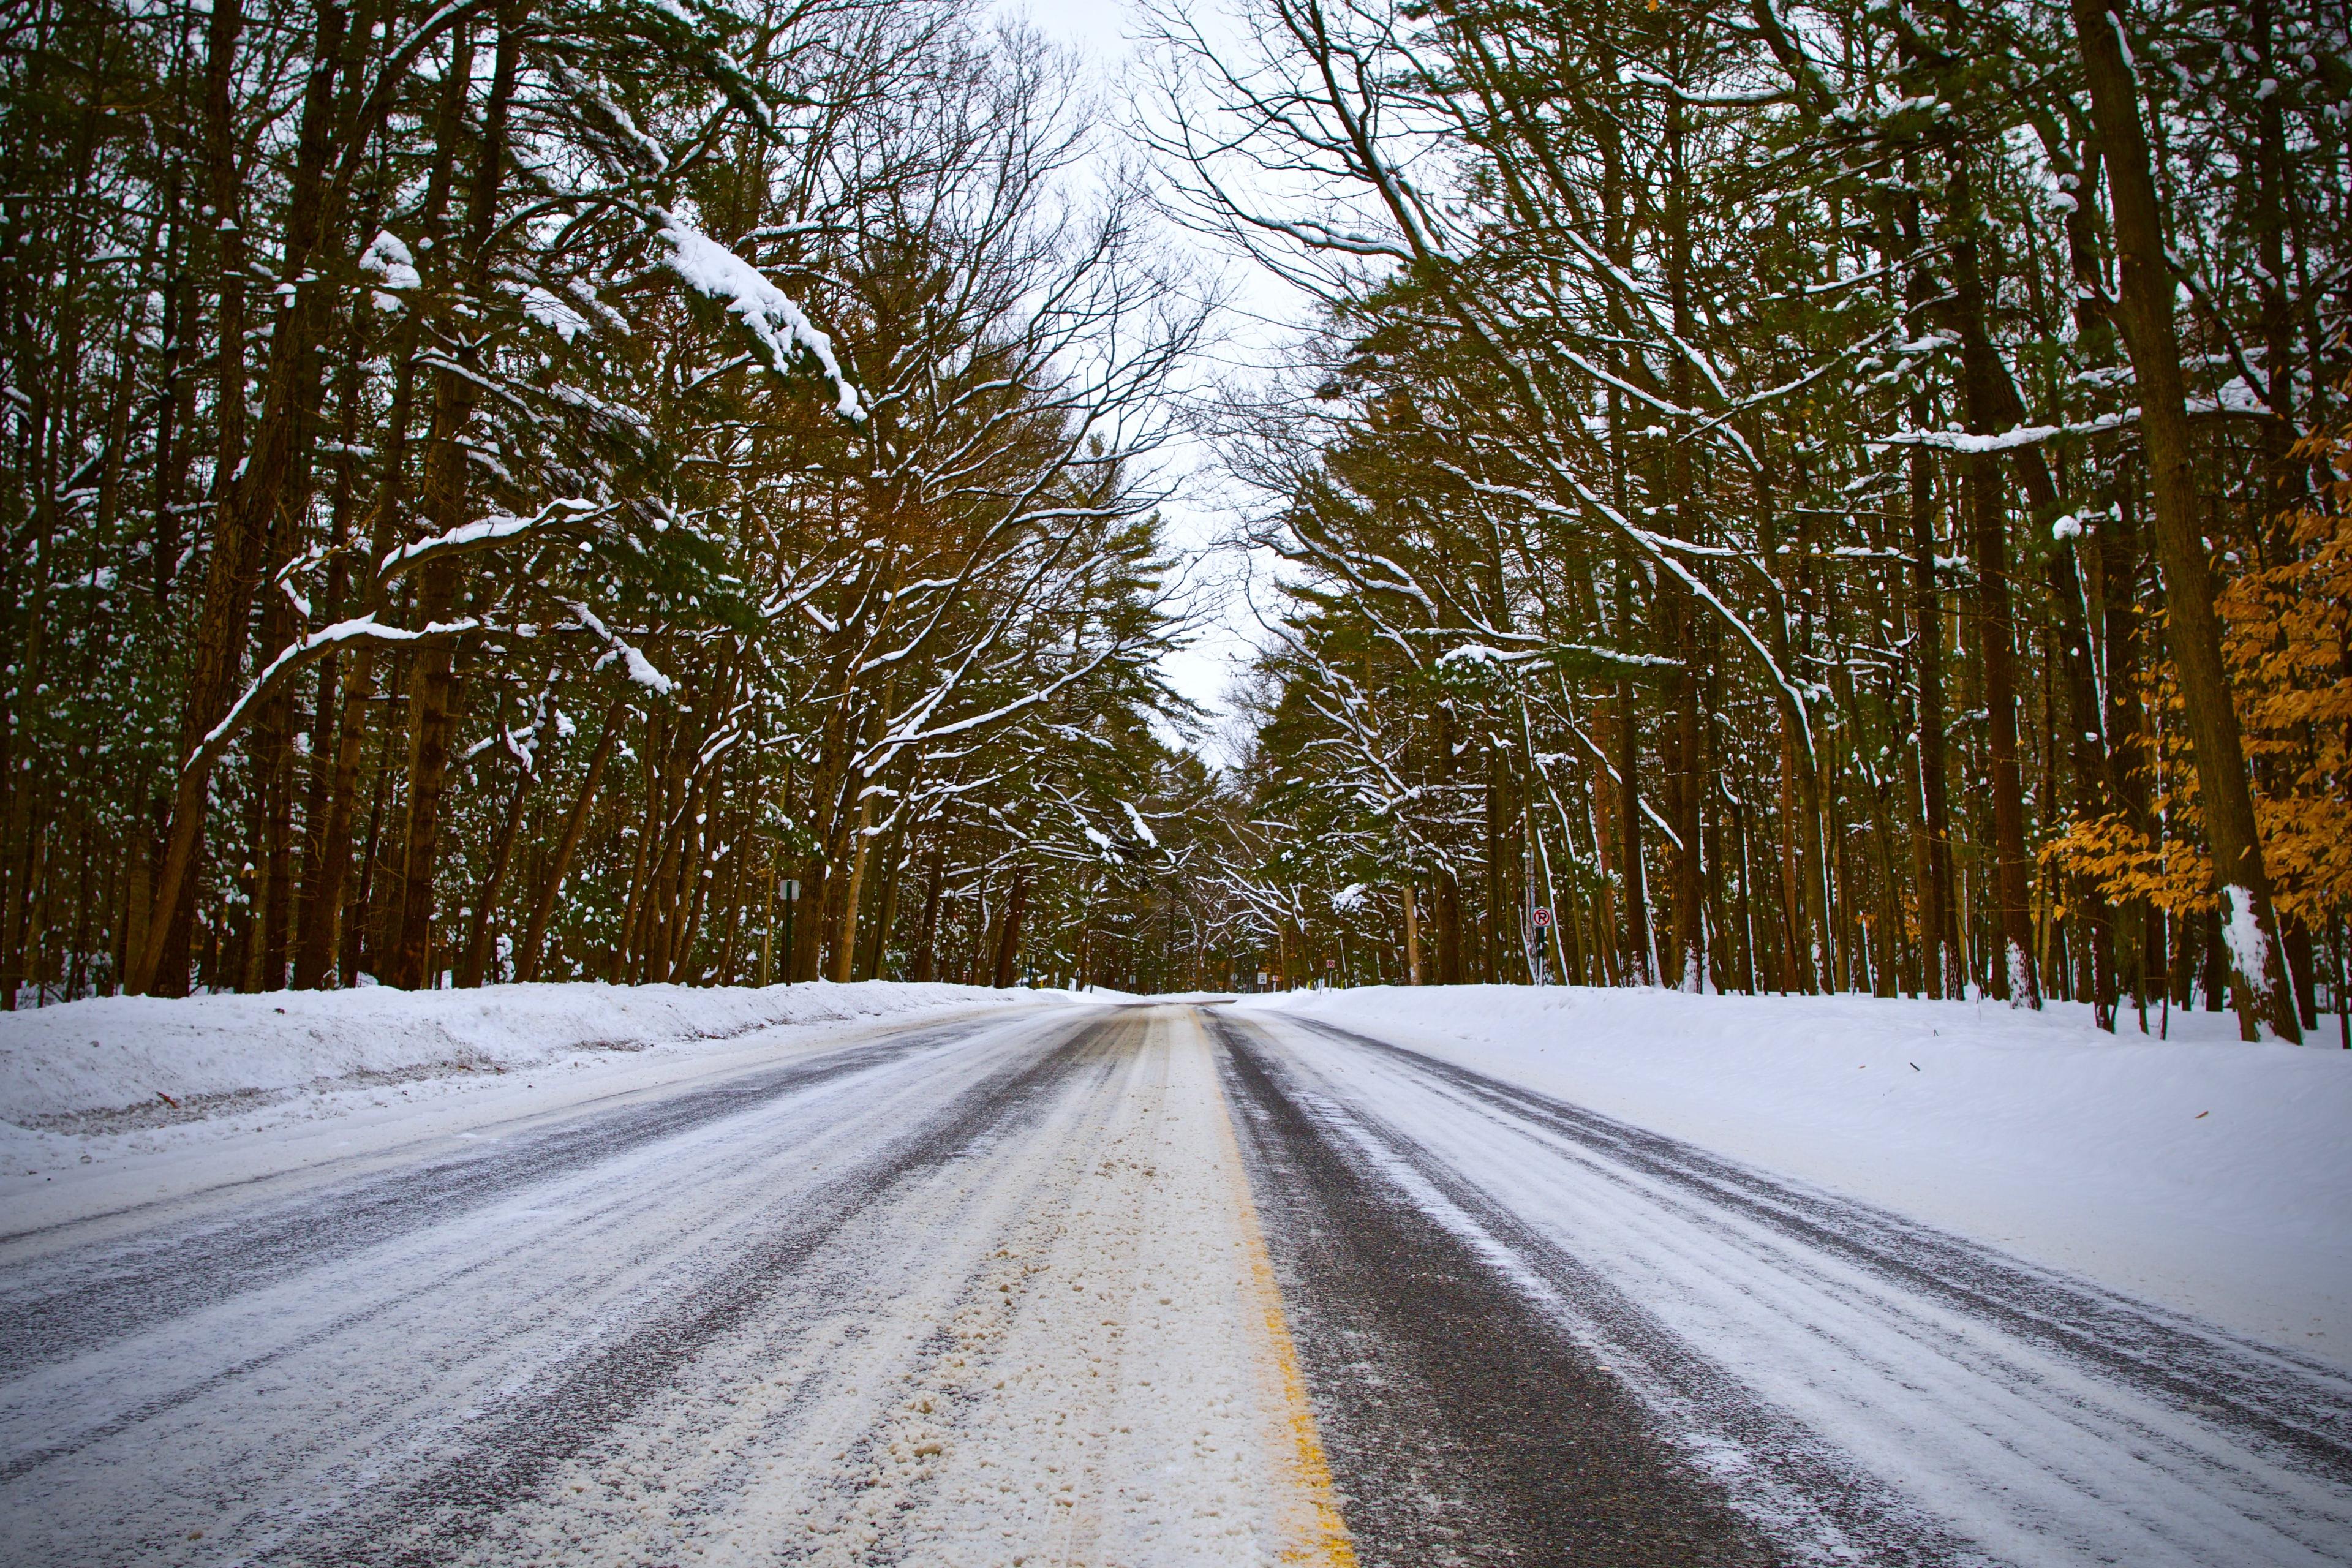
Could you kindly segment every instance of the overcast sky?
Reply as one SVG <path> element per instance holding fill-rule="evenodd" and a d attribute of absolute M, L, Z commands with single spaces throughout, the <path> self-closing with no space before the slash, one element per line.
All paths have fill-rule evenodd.
<path fill-rule="evenodd" d="M 1264 576 L 1271 563 L 1245 562 L 1229 553 L 1203 563 L 1205 578 L 1236 585 L 1223 595 L 1216 619 L 1191 646 L 1163 658 L 1162 668 L 1171 686 L 1183 696 L 1222 715 L 1228 688 L 1260 634 L 1254 611 L 1238 584 L 1253 574 Z M 1132 57 L 1137 26 L 1135 7 L 1125 0 L 1003 0 L 997 9 L 1003 15 L 1024 15 L 1049 37 L 1076 47 L 1097 73 L 1113 73 Z M 1199 553 L 1231 531 L 1234 515 L 1202 476 L 1196 474 L 1166 510 L 1171 543 L 1184 551 Z M 1270 277 L 1244 275 L 1235 279 L 1250 311 L 1286 317 L 1297 310 L 1286 294 Z M 1174 467 L 1187 470 L 1201 468 L 1206 455 L 1189 447 L 1174 455 Z M 1232 270 L 1232 263 L 1203 252 L 1203 268 Z M 1202 748 L 1214 762 L 1226 760 L 1213 737 Z M 1266 334 L 1237 321 L 1228 324 L 1255 341 Z M 1221 361 L 1241 349 L 1230 342 L 1220 350 Z M 1176 243 L 1198 243 L 1179 233 Z"/>
<path fill-rule="evenodd" d="M 1003 8 L 1009 12 L 1025 12 L 1044 31 L 1084 47 L 1099 58 L 1115 58 L 1124 51 L 1131 7 L 1120 0 L 1008 0 Z"/>

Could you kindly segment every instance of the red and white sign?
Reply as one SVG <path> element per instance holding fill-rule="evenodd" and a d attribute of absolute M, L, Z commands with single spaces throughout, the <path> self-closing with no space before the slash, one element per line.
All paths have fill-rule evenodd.
<path fill-rule="evenodd" d="M 1549 908 L 1537 908 L 1532 910 L 1531 921 L 1535 929 L 1539 931 L 1548 929 L 1553 924 L 1553 913 Z"/>

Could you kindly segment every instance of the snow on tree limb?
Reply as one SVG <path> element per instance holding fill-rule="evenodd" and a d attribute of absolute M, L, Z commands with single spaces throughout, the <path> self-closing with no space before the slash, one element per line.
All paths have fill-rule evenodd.
<path fill-rule="evenodd" d="M 387 583 L 421 565 L 447 556 L 492 549 L 534 532 L 554 521 L 580 521 L 610 507 L 606 504 L 576 498 L 563 498 L 550 502 L 529 519 L 498 513 L 401 547 L 388 553 L 378 565 L 378 576 Z"/>
<path fill-rule="evenodd" d="M 2132 409 L 2079 423 L 2018 426 L 2005 432 L 1979 434 L 1958 430 L 1906 430 L 1866 440 L 1865 445 L 1875 447 L 1919 447 L 1958 453 L 1994 453 L 2037 446 L 2061 437 L 2094 434 L 2126 427 L 2137 422 L 2138 410 Z"/>
<path fill-rule="evenodd" d="M 218 723 L 202 738 L 182 766 L 182 775 L 208 772 L 256 709 L 303 668 L 345 644 L 365 642 L 414 647 L 451 640 L 484 629 L 482 622 L 472 618 L 411 630 L 377 625 L 373 612 L 321 629 L 282 649 L 237 698 Z"/>
<path fill-rule="evenodd" d="M 568 605 L 579 626 L 605 642 L 608 652 L 597 660 L 597 668 L 618 660 L 630 679 L 640 686 L 665 697 L 674 691 L 674 681 L 653 665 L 636 647 L 614 633 L 584 603 L 574 601 Z"/>
<path fill-rule="evenodd" d="M 782 374 L 803 351 L 814 359 L 836 388 L 836 413 L 856 422 L 865 417 L 858 390 L 842 371 L 830 337 L 814 326 L 797 304 L 752 265 L 672 213 L 656 208 L 662 224 L 658 233 L 671 248 L 666 265 L 698 292 L 725 304 L 730 312 L 739 317 L 769 353 L 772 369 Z"/>

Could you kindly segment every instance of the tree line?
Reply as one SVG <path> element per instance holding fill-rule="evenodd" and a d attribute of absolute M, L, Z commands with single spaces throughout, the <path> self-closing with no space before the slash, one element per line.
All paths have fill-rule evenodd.
<path fill-rule="evenodd" d="M 1473 980 L 2088 1000 L 2101 1021 L 2231 996 L 2246 1037 L 2313 1028 L 2324 985 L 2341 1013 L 2352 877 L 2352 678 L 2344 436 L 2352 56 L 2344 5 L 2266 0 L 1813 5 L 1257 0 L 1237 40 L 1162 17 L 1163 97 L 1150 134 L 1182 177 L 1179 209 L 1318 300 L 1327 329 L 1297 375 L 1226 411 L 1233 468 L 1262 501 L 1251 539 L 1283 562 L 1286 601 L 1252 696 L 1255 740 L 1238 780 L 1225 883 L 1279 973 Z"/>
<path fill-rule="evenodd" d="M 2343 0 L 1813 6 L 1255 0 L 1212 16 L 1161 7 L 1144 76 L 1105 102 L 1064 53 L 954 0 L 36 0 L 9 13 L 0 64 L 0 1006 L 103 993 L 576 978 L 715 984 L 877 977 L 1176 987 L 1474 979 L 2087 1000 L 2105 1026 L 2200 1003 L 2291 1038 L 2344 1005 L 2352 852 L 2352 574 L 2345 386 L 2352 52 Z M 1204 765 L 1159 665 L 1188 622 L 1160 514 L 1166 443 L 1189 424 L 1254 501 L 1242 542 L 1280 564 L 1233 766 Z M 1167 228 L 1186 224 L 1305 293 L 1317 325 L 1276 374 L 1199 392 L 1212 313 Z"/>
<path fill-rule="evenodd" d="M 569 978 L 716 983 L 889 975 L 995 982 L 1151 961 L 1186 835 L 1151 826 L 1210 781 L 1173 738 L 1155 659 L 1180 619 L 1156 509 L 1170 373 L 1198 342 L 1204 315 L 1126 178 L 1102 176 L 1101 115 L 1069 58 L 1032 33 L 930 0 L 36 0 L 9 10 L 0 68 L 0 318 L 5 318 L 0 718 L 0 1006 L 104 993 Z"/>

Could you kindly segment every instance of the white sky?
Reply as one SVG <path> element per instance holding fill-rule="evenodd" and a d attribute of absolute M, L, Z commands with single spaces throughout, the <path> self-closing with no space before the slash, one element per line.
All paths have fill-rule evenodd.
<path fill-rule="evenodd" d="M 1008 0 L 1002 9 L 1009 13 L 1025 13 L 1040 28 L 1054 37 L 1077 46 L 1100 60 L 1116 59 L 1124 54 L 1131 7 L 1121 0 Z"/>
<path fill-rule="evenodd" d="M 1217 612 L 1192 645 L 1165 656 L 1160 667 L 1172 688 L 1221 720 L 1228 711 L 1224 699 L 1234 676 L 1244 667 L 1261 631 L 1242 583 L 1247 576 L 1265 574 L 1267 563 L 1250 563 L 1230 552 L 1197 562 L 1202 579 L 1232 585 L 1216 597 Z M 1114 73 L 1131 58 L 1141 24 L 1128 0 L 1001 0 L 999 15 L 1025 16 L 1050 37 L 1076 47 L 1097 73 Z M 1197 557 L 1233 531 L 1234 517 L 1203 476 L 1187 480 L 1182 490 L 1164 510 L 1171 545 Z M 1286 318 L 1297 310 L 1283 286 L 1263 272 L 1244 273 L 1202 247 L 1203 271 L 1224 270 L 1239 287 L 1250 312 Z M 1190 446 L 1168 455 L 1172 469 L 1188 475 L 1206 463 L 1207 453 Z M 1213 763 L 1227 760 L 1214 734 L 1203 737 L 1199 748 Z M 1202 244 L 1177 230 L 1170 237 L 1179 244 Z M 1245 334 L 1263 340 L 1262 329 Z"/>

